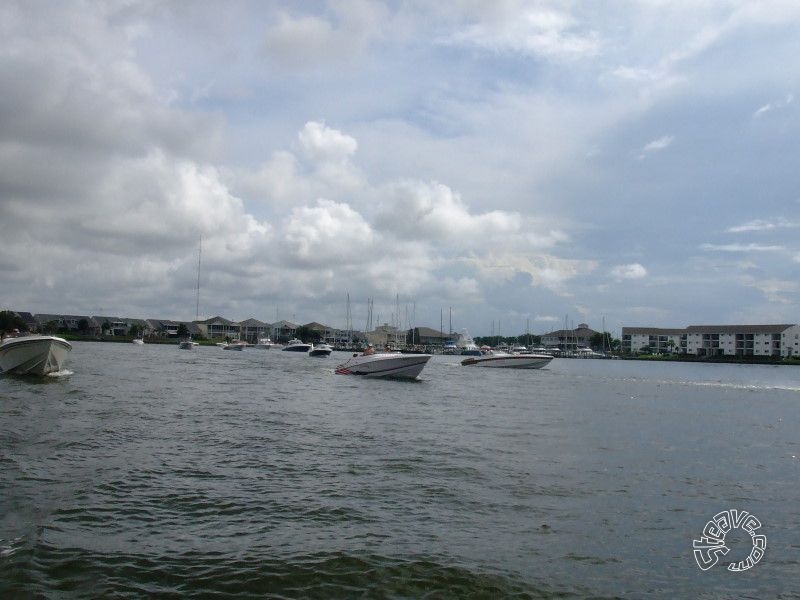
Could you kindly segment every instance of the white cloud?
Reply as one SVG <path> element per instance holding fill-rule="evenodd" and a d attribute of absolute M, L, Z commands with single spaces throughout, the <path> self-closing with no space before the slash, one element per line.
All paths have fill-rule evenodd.
<path fill-rule="evenodd" d="M 647 155 L 662 151 L 670 146 L 673 142 L 675 138 L 671 135 L 666 135 L 653 140 L 644 145 L 639 155 L 640 158 L 643 158 Z"/>
<path fill-rule="evenodd" d="M 384 200 L 380 203 L 376 223 L 383 232 L 408 239 L 427 239 L 432 241 L 443 242 L 463 248 L 472 248 L 478 239 L 488 240 L 517 233 L 520 229 L 521 219 L 519 215 L 496 210 L 475 215 L 471 214 L 459 195 L 444 184 L 406 180 L 388 186 L 383 194 Z"/>
<path fill-rule="evenodd" d="M 317 69 L 334 64 L 345 64 L 358 58 L 368 46 L 370 42 L 378 36 L 389 20 L 389 16 L 383 4 L 364 0 L 349 0 L 345 2 L 330 3 L 330 14 L 291 14 L 285 11 L 278 13 L 275 23 L 268 28 L 264 37 L 264 56 L 273 65 L 283 69 Z"/>
<path fill-rule="evenodd" d="M 756 110 L 753 114 L 753 118 L 760 118 L 772 111 L 785 108 L 792 104 L 794 100 L 793 94 L 787 94 L 787 96 L 781 101 L 767 103 Z"/>
<path fill-rule="evenodd" d="M 715 244 L 705 243 L 700 246 L 701 249 L 710 251 L 733 252 L 767 252 L 782 251 L 786 249 L 783 246 L 775 245 L 766 245 L 754 243 L 744 244 Z"/>
<path fill-rule="evenodd" d="M 531 256 L 490 249 L 480 255 L 465 260 L 475 266 L 486 281 L 509 281 L 520 272 L 530 275 L 533 286 L 540 285 L 561 294 L 569 294 L 565 286 L 571 280 L 581 276 L 587 275 L 597 268 L 597 262 L 593 260 L 581 260 L 565 259 L 545 254 L 538 254 Z"/>
<path fill-rule="evenodd" d="M 553 59 L 573 59 L 595 56 L 600 52 L 601 42 L 597 34 L 585 28 L 569 14 L 556 8 L 530 7 L 523 5 L 507 5 L 499 4 L 492 10 L 483 5 L 477 14 L 468 15 L 468 19 L 472 21 L 450 37 L 445 39 L 447 43 L 472 45 L 495 52 L 506 52 L 530 54 Z"/>
<path fill-rule="evenodd" d="M 638 263 L 633 263 L 631 264 L 618 265 L 611 269 L 610 275 L 617 280 L 625 280 L 640 279 L 646 277 L 648 273 L 645 267 Z"/>
<path fill-rule="evenodd" d="M 320 199 L 314 207 L 300 207 L 293 210 L 282 229 L 282 248 L 287 261 L 297 266 L 321 268 L 334 268 L 338 266 L 358 264 L 369 261 L 374 252 L 375 236 L 369 224 L 348 205 Z"/>
<path fill-rule="evenodd" d="M 740 225 L 730 227 L 725 230 L 729 233 L 735 233 L 759 231 L 769 231 L 777 229 L 792 228 L 800 227 L 800 222 L 795 222 L 784 218 L 780 218 L 775 220 L 766 220 L 758 219 L 746 222 Z"/>

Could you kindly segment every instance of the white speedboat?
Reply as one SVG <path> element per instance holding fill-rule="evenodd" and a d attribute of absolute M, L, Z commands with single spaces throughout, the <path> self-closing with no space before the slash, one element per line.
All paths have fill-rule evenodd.
<path fill-rule="evenodd" d="M 132 341 L 133 344 L 138 345 L 144 345 L 144 340 L 141 338 L 134 338 Z"/>
<path fill-rule="evenodd" d="M 186 340 L 183 340 L 179 342 L 179 349 L 186 349 L 190 350 L 194 348 L 195 345 L 197 345 L 196 342 L 195 342 L 190 339 Z"/>
<path fill-rule="evenodd" d="M 268 349 L 272 347 L 273 343 L 269 336 L 264 338 L 259 338 L 254 346 L 257 348 L 264 349 Z"/>
<path fill-rule="evenodd" d="M 336 368 L 336 374 L 353 375 L 358 375 L 375 378 L 397 378 L 416 379 L 432 356 L 428 354 L 404 354 L 394 353 L 356 354 Z"/>
<path fill-rule="evenodd" d="M 282 349 L 283 351 L 298 352 L 307 352 L 311 349 L 312 345 L 305 343 L 295 337 L 294 339 L 290 340 L 286 346 Z"/>
<path fill-rule="evenodd" d="M 472 366 L 502 368 L 533 369 L 538 369 L 547 365 L 554 357 L 542 354 L 511 354 L 504 352 L 493 351 L 479 356 L 472 356 L 461 361 L 462 366 Z"/>
<path fill-rule="evenodd" d="M 72 347 L 70 343 L 60 337 L 38 335 L 5 338 L 0 344 L 0 371 L 6 373 L 38 375 L 44 375 L 61 370 L 66 358 L 67 353 L 71 351 Z"/>
<path fill-rule="evenodd" d="M 320 357 L 327 357 L 332 353 L 333 349 L 331 346 L 325 343 L 319 344 L 314 344 L 308 352 L 309 356 Z"/>
<path fill-rule="evenodd" d="M 223 344 L 221 347 L 225 350 L 229 350 L 240 351 L 244 350 L 247 344 L 242 341 L 231 341 L 233 342 Z"/>

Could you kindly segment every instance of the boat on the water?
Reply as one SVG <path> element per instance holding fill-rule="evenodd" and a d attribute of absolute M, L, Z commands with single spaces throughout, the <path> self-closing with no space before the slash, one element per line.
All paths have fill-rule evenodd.
<path fill-rule="evenodd" d="M 299 352 L 308 352 L 311 348 L 313 344 L 307 344 L 296 338 L 289 340 L 287 345 L 283 347 L 282 351 Z"/>
<path fill-rule="evenodd" d="M 144 345 L 144 340 L 141 338 L 134 338 L 132 341 L 133 344 L 138 345 Z"/>
<path fill-rule="evenodd" d="M 243 351 L 247 345 L 245 342 L 238 340 L 222 344 L 221 347 L 225 350 Z"/>
<path fill-rule="evenodd" d="M 480 356 L 471 356 L 461 361 L 462 366 L 472 366 L 502 368 L 531 369 L 538 369 L 543 367 L 553 360 L 553 356 L 541 354 L 512 354 L 504 352 L 495 351 L 491 351 Z"/>
<path fill-rule="evenodd" d="M 67 355 L 72 350 L 72 345 L 62 338 L 43 335 L 26 335 L 28 336 L 7 337 L 0 342 L 0 372 L 27 375 L 37 375 L 41 376 L 61 370 Z"/>
<path fill-rule="evenodd" d="M 481 352 L 480 348 L 475 343 L 473 339 L 469 334 L 465 328 L 460 335 L 457 343 L 457 347 L 461 355 L 474 356 L 480 356 Z"/>
<path fill-rule="evenodd" d="M 268 337 L 264 337 L 262 338 L 258 338 L 257 342 L 255 345 L 256 348 L 267 349 L 271 348 L 273 344 L 272 340 Z"/>
<path fill-rule="evenodd" d="M 335 374 L 352 375 L 359 375 L 374 378 L 391 378 L 416 379 L 432 356 L 428 354 L 403 354 L 396 352 L 391 353 L 355 354 L 345 362 L 337 366 Z"/>
<path fill-rule="evenodd" d="M 318 344 L 314 344 L 308 352 L 309 356 L 318 357 L 327 357 L 332 353 L 333 349 L 331 346 L 325 343 Z"/>
<path fill-rule="evenodd" d="M 186 340 L 181 340 L 178 345 L 179 349 L 186 349 L 190 350 L 194 348 L 194 346 L 198 345 L 197 343 L 190 339 L 184 339 Z"/>

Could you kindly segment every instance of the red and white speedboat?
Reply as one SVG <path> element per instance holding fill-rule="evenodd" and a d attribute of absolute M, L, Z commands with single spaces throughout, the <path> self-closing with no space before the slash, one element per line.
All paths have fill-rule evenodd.
<path fill-rule="evenodd" d="M 494 351 L 490 351 L 480 356 L 473 356 L 461 361 L 462 366 L 472 366 L 502 368 L 531 369 L 538 369 L 547 365 L 553 358 L 552 356 L 543 354 L 512 354 L 504 352 Z"/>
<path fill-rule="evenodd" d="M 391 353 L 355 354 L 345 362 L 337 366 L 335 373 L 347 375 L 359 375 L 374 378 L 393 378 L 416 379 L 432 356 L 428 354 L 402 354 L 398 352 Z"/>
<path fill-rule="evenodd" d="M 37 335 L 4 338 L 0 344 L 0 372 L 27 375 L 44 375 L 61 370 L 66 358 L 67 353 L 71 351 L 72 347 L 70 343 L 60 337 Z"/>

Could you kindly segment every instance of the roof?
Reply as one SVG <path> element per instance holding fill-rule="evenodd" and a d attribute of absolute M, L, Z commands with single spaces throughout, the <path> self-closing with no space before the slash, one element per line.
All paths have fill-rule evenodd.
<path fill-rule="evenodd" d="M 667 328 L 645 327 L 622 327 L 622 334 L 639 335 L 682 335 L 687 333 L 687 329 Z"/>
<path fill-rule="evenodd" d="M 220 316 L 216 316 L 206 320 L 194 321 L 194 323 L 206 325 L 217 325 L 236 326 L 237 323 L 224 318 Z"/>
<path fill-rule="evenodd" d="M 591 336 L 597 333 L 601 333 L 589 328 L 585 328 L 581 327 L 581 328 L 563 330 L 558 330 L 546 333 L 540 337 L 562 337 L 587 336 Z"/>
<path fill-rule="evenodd" d="M 767 324 L 763 325 L 693 325 L 686 328 L 686 331 L 690 333 L 707 333 L 711 334 L 728 333 L 732 334 L 737 333 L 750 333 L 754 334 L 759 333 L 766 334 L 773 333 L 780 333 L 794 326 L 791 324 Z"/>
<path fill-rule="evenodd" d="M 438 330 L 427 327 L 417 327 L 415 333 L 421 337 L 438 338 L 444 338 L 449 336 Z"/>
<path fill-rule="evenodd" d="M 240 322 L 239 325 L 246 327 L 267 327 L 270 325 L 257 319 L 251 317 L 247 319 Z"/>

